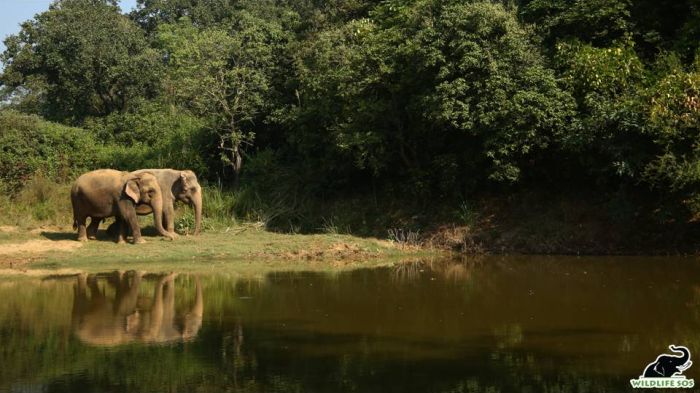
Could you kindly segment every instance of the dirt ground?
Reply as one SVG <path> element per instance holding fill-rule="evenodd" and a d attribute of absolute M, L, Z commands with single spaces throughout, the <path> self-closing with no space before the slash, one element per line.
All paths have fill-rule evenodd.
<path fill-rule="evenodd" d="M 0 244 L 0 259 L 4 256 L 20 254 L 29 254 L 34 255 L 48 252 L 63 251 L 71 251 L 81 247 L 83 243 L 72 240 L 62 240 L 56 241 L 44 239 L 39 239 L 35 240 L 31 240 L 19 243 Z"/>

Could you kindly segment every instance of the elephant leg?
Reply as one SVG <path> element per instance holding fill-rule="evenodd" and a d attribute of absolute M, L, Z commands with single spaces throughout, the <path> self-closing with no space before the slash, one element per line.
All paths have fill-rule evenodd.
<path fill-rule="evenodd" d="M 173 233 L 175 232 L 174 226 L 175 218 L 174 208 L 172 203 L 164 203 L 163 214 L 163 227 L 165 227 L 168 232 Z"/>
<path fill-rule="evenodd" d="M 117 232 L 116 238 L 116 242 L 120 244 L 126 243 L 126 223 L 122 220 L 118 218 L 117 219 L 113 225 L 115 225 Z"/>
<path fill-rule="evenodd" d="M 119 226 L 119 222 L 117 218 L 114 222 L 109 225 L 106 231 L 109 236 L 116 239 L 119 234 L 120 229 Z"/>
<path fill-rule="evenodd" d="M 78 231 L 78 241 L 79 241 L 83 242 L 88 240 L 88 238 L 86 228 L 86 224 L 87 216 L 80 216 L 76 218 L 76 222 Z"/>
<path fill-rule="evenodd" d="M 146 241 L 142 238 L 140 228 L 138 224 L 137 216 L 132 202 L 128 201 L 120 201 L 119 206 L 121 218 L 120 226 L 121 230 L 120 232 L 123 239 L 126 234 L 127 226 L 131 228 L 133 239 L 133 243 L 136 244 L 145 243 Z"/>
<path fill-rule="evenodd" d="M 121 228 L 124 227 L 125 231 L 123 237 L 124 240 L 131 235 L 129 227 L 128 228 L 127 223 L 117 217 L 113 223 L 109 225 L 106 231 L 109 236 L 116 239 L 120 234 Z"/>
<path fill-rule="evenodd" d="M 163 291 L 163 323 L 173 326 L 175 322 L 175 288 L 173 280 L 169 280 L 166 284 Z"/>
<path fill-rule="evenodd" d="M 90 224 L 87 228 L 87 233 L 88 239 L 96 239 L 96 235 L 100 224 L 102 220 L 102 218 L 98 218 L 92 217 L 91 220 Z"/>
<path fill-rule="evenodd" d="M 88 286 L 87 281 L 87 274 L 83 273 L 79 273 L 77 277 L 77 281 L 74 287 L 74 299 L 75 301 L 84 305 L 88 302 L 87 290 Z"/>
<path fill-rule="evenodd" d="M 105 293 L 101 290 L 98 284 L 98 280 L 96 275 L 90 274 L 87 278 L 87 284 L 90 290 L 91 300 L 100 299 L 105 299 Z"/>
<path fill-rule="evenodd" d="M 87 295 L 87 274 L 81 273 L 77 275 L 77 280 L 74 286 L 73 308 L 72 311 L 72 324 L 77 327 L 79 324 L 80 316 L 85 314 L 89 307 L 89 299 Z"/>

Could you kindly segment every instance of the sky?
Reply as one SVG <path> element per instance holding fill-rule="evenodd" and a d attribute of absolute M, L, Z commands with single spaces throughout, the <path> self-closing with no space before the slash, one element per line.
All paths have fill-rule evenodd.
<path fill-rule="evenodd" d="M 26 20 L 31 19 L 36 14 L 47 10 L 53 0 L 0 0 L 0 30 L 0 41 L 4 41 L 6 36 L 19 32 L 20 28 L 20 24 Z M 120 0 L 120 6 L 123 11 L 127 12 L 134 8 L 136 4 L 136 0 Z M 0 42 L 0 51 L 4 51 L 5 48 L 4 43 Z"/>

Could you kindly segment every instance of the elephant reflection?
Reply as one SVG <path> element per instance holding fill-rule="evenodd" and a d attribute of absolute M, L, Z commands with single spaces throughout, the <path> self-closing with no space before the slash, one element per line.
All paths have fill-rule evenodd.
<path fill-rule="evenodd" d="M 186 315 L 177 315 L 175 311 L 175 289 L 174 282 L 175 274 L 161 275 L 156 283 L 150 308 L 146 309 L 139 306 L 139 289 L 143 279 L 143 273 L 135 272 L 128 274 L 116 271 L 107 281 L 116 289 L 114 299 L 109 298 L 98 286 L 96 276 L 82 274 L 78 276 L 74 289 L 75 291 L 72 318 L 73 331 L 78 338 L 87 344 L 105 346 L 115 346 L 134 342 L 159 343 L 185 341 L 195 338 L 202 324 L 203 306 L 202 290 L 199 280 L 195 276 L 195 303 Z"/>

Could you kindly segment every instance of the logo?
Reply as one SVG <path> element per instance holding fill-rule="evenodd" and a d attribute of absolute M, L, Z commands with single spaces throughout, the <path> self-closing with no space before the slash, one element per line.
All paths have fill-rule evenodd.
<path fill-rule="evenodd" d="M 638 379 L 631 379 L 630 383 L 633 388 L 694 388 L 694 379 L 687 379 L 682 373 L 692 366 L 691 355 L 687 347 L 681 346 L 670 345 L 669 349 L 673 352 L 680 355 L 661 354 L 652 362 L 647 365 Z"/>

